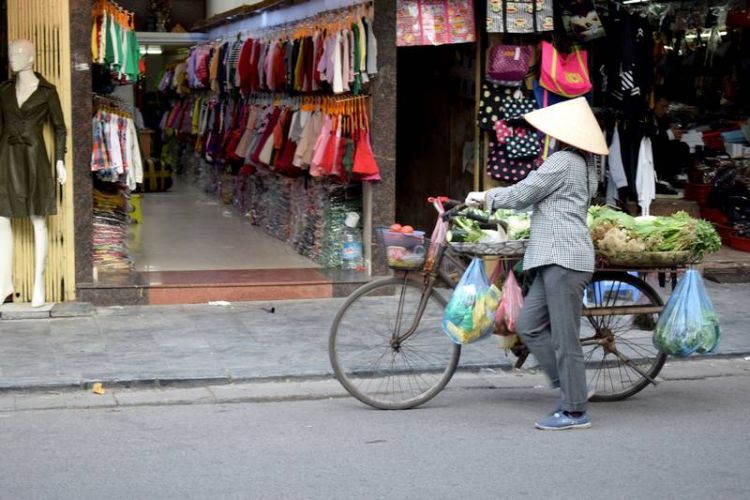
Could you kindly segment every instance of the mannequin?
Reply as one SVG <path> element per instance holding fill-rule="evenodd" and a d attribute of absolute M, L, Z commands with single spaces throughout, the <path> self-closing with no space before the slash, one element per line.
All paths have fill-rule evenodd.
<path fill-rule="evenodd" d="M 66 132 L 59 98 L 55 87 L 32 70 L 36 50 L 32 42 L 25 40 L 15 40 L 9 45 L 9 61 L 14 78 L 0 85 L 0 187 L 0 301 L 7 301 L 13 295 L 12 268 L 13 236 L 11 226 L 11 217 L 30 217 L 34 230 L 35 256 L 35 269 L 32 307 L 39 307 L 45 304 L 45 289 L 44 276 L 48 247 L 46 216 L 56 214 L 55 190 L 47 153 L 42 134 L 45 121 L 49 118 L 55 131 L 56 180 L 61 186 L 66 182 L 67 174 L 64 163 Z"/>

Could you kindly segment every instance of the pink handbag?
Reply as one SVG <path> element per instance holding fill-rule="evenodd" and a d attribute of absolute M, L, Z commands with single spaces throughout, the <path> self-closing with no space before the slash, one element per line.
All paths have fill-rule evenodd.
<path fill-rule="evenodd" d="M 560 54 L 553 45 L 545 41 L 542 44 L 542 51 L 540 85 L 551 92 L 566 97 L 571 98 L 583 95 L 589 92 L 592 88 L 587 65 L 587 52 L 575 46 L 570 54 Z"/>
<path fill-rule="evenodd" d="M 487 69 L 487 78 L 491 81 L 504 85 L 511 86 L 519 86 L 528 72 L 533 55 L 533 46 L 529 46 L 505 45 L 501 44 L 491 46 L 488 54 Z"/>

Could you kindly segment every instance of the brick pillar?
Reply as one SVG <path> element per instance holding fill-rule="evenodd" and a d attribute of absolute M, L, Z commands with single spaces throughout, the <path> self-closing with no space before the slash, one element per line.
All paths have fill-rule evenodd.
<path fill-rule="evenodd" d="M 396 35 L 396 2 L 392 0 L 374 0 L 374 17 L 373 30 L 376 36 L 378 45 L 378 74 L 372 85 L 372 99 L 373 113 L 371 135 L 373 151 L 381 172 L 382 181 L 373 186 L 372 203 L 372 217 L 374 227 L 393 224 L 395 216 L 396 176 L 396 110 L 397 60 Z M 379 249 L 373 248 L 373 274 L 384 274 L 386 270 L 378 253 Z"/>

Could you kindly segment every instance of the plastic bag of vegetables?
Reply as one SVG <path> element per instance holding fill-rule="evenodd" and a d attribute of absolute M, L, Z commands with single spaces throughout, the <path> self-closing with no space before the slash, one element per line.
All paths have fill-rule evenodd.
<path fill-rule="evenodd" d="M 717 349 L 720 338 L 720 329 L 717 315 L 704 286 L 700 273 L 694 269 L 689 269 L 679 282 L 663 311 L 657 323 L 653 338 L 653 345 L 667 354 L 680 357 L 686 357 L 694 353 L 712 353 Z"/>
<path fill-rule="evenodd" d="M 430 198 L 429 201 L 432 202 L 438 213 L 438 217 L 430 239 L 430 245 L 426 255 L 425 271 L 431 271 L 434 265 L 436 256 L 441 245 L 445 240 L 448 227 L 448 221 L 443 220 L 442 216 L 445 212 L 444 206 L 440 198 Z"/>
<path fill-rule="evenodd" d="M 458 344 L 467 344 L 478 340 L 492 333 L 494 329 L 494 317 L 500 297 L 500 291 L 495 285 L 490 286 L 481 258 L 474 258 L 471 262 L 458 284 L 445 310 L 442 323 L 442 328 L 452 341 Z"/>
<path fill-rule="evenodd" d="M 516 343 L 516 321 L 520 313 L 523 306 L 523 298 L 522 291 L 515 277 L 514 271 L 509 272 L 502 289 L 502 297 L 496 311 L 495 320 L 495 334 L 501 336 L 501 347 L 508 349 Z"/>

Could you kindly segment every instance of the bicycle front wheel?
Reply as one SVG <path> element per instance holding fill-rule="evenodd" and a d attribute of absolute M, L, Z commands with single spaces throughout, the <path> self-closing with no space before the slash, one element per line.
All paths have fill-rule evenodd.
<path fill-rule="evenodd" d="M 442 390 L 455 372 L 460 355 L 460 346 L 453 343 L 440 330 L 446 300 L 434 289 L 423 300 L 424 285 L 408 279 L 394 277 L 376 281 L 362 287 L 353 293 L 337 313 L 329 335 L 329 357 L 336 376 L 349 393 L 363 403 L 379 409 L 408 409 L 426 403 Z"/>

